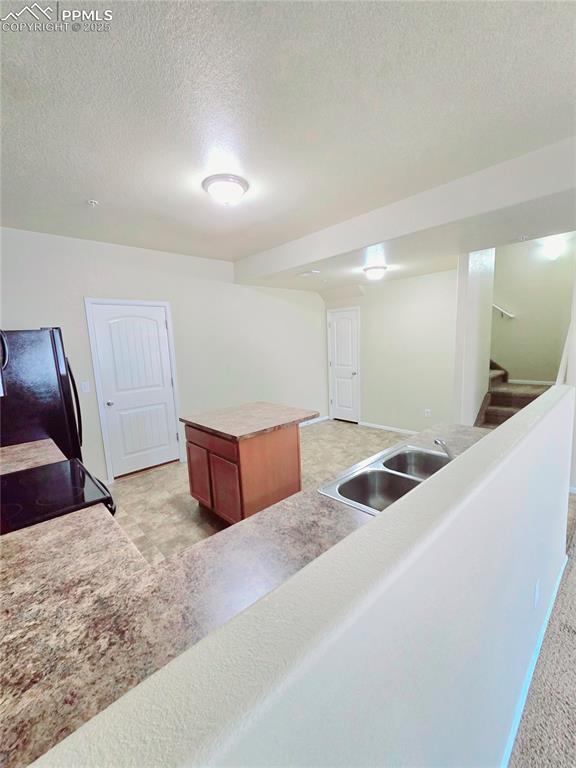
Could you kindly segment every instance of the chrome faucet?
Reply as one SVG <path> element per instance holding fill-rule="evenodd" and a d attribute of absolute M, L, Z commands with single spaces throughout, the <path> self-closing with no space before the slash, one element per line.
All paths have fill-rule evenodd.
<path fill-rule="evenodd" d="M 451 462 L 455 457 L 454 455 L 444 440 L 437 437 L 434 441 L 435 445 L 438 445 L 444 452 L 447 456 Z"/>

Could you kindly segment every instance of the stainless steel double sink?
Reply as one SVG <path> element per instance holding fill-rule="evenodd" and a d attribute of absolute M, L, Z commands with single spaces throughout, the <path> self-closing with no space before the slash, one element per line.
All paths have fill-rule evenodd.
<path fill-rule="evenodd" d="M 343 476 L 318 490 L 322 494 L 373 515 L 383 510 L 449 463 L 450 459 L 443 453 L 411 446 L 402 446 L 386 450 L 352 467 Z"/>

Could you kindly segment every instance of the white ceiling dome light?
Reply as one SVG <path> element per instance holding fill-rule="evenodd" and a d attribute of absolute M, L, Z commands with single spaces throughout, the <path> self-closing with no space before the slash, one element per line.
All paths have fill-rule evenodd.
<path fill-rule="evenodd" d="M 202 187 L 217 203 L 228 206 L 236 205 L 243 197 L 249 188 L 248 182 L 242 177 L 232 174 L 216 174 L 205 178 L 202 182 Z"/>
<path fill-rule="evenodd" d="M 542 252 L 545 258 L 551 261 L 556 261 L 565 252 L 568 240 L 568 233 L 561 233 L 563 234 L 551 235 L 539 240 Z"/>
<path fill-rule="evenodd" d="M 381 280 L 384 276 L 387 269 L 387 265 L 375 265 L 363 267 L 363 270 L 368 280 L 373 281 Z"/>

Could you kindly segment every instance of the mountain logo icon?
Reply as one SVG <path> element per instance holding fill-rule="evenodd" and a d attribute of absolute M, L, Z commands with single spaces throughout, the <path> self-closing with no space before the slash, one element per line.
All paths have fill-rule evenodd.
<path fill-rule="evenodd" d="M 43 8 L 36 2 L 31 5 L 25 5 L 18 13 L 10 12 L 4 17 L 0 19 L 2 22 L 11 20 L 16 21 L 25 13 L 31 14 L 37 21 L 51 20 L 51 15 L 54 10 L 50 7 Z"/>

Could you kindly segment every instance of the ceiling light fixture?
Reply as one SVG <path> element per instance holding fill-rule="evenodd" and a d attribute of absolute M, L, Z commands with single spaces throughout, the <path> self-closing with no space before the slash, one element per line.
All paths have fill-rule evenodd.
<path fill-rule="evenodd" d="M 94 199 L 90 199 L 86 201 L 88 206 L 92 208 L 94 208 L 99 205 L 99 201 Z"/>
<path fill-rule="evenodd" d="M 238 204 L 249 188 L 248 182 L 242 177 L 232 174 L 216 174 L 205 178 L 202 182 L 202 187 L 215 201 L 223 205 L 230 206 Z"/>
<path fill-rule="evenodd" d="M 567 234 L 558 234 L 542 238 L 540 241 L 542 252 L 545 258 L 551 261 L 556 261 L 565 251 L 567 240 Z"/>
<path fill-rule="evenodd" d="M 362 268 L 368 280 L 373 281 L 381 280 L 384 276 L 387 269 L 387 265 L 374 265 Z"/>

